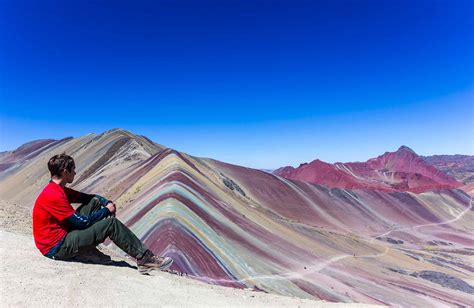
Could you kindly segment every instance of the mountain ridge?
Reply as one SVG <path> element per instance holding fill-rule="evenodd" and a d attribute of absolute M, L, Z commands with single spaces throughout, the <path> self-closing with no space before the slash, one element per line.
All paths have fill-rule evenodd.
<path fill-rule="evenodd" d="M 314 160 L 308 164 L 301 164 L 297 169 L 290 166 L 279 168 L 272 173 L 290 179 L 307 181 L 312 183 L 325 185 L 332 188 L 365 189 L 373 189 L 385 191 L 410 191 L 418 193 L 435 189 L 449 189 L 461 187 L 462 184 L 449 175 L 429 164 L 421 157 L 416 154 L 411 148 L 401 145 L 397 151 L 393 152 L 387 152 L 374 158 L 370 158 L 365 162 L 349 162 L 347 163 L 337 162 L 333 164 L 323 162 L 318 159 Z"/>
<path fill-rule="evenodd" d="M 460 279 L 469 279 L 468 254 L 474 244 L 468 235 L 472 228 L 470 224 L 474 214 L 469 196 L 457 189 L 430 191 L 418 194 L 411 192 L 388 192 L 366 189 L 353 190 L 334 188 L 285 178 L 254 169 L 230 164 L 213 159 L 197 157 L 161 146 L 152 146 L 149 152 L 142 147 L 135 148 L 140 142 L 122 141 L 128 135 L 118 130 L 96 136 L 88 135 L 73 139 L 50 148 L 28 162 L 18 162 L 0 182 L 0 194 L 31 208 L 35 197 L 47 182 L 49 175 L 45 164 L 50 156 L 65 151 L 76 159 L 78 180 L 86 171 L 89 175 L 70 187 L 83 191 L 101 194 L 117 203 L 119 219 L 124 223 L 157 254 L 171 256 L 175 261 L 172 269 L 185 272 L 195 279 L 212 284 L 260 290 L 271 293 L 337 302 L 414 306 L 422 306 L 430 303 L 467 305 L 470 295 L 424 281 L 421 274 L 415 277 L 409 274 L 429 270 Z M 142 155 L 133 158 L 132 152 L 138 150 Z M 120 253 L 113 244 L 108 243 L 110 249 Z"/>

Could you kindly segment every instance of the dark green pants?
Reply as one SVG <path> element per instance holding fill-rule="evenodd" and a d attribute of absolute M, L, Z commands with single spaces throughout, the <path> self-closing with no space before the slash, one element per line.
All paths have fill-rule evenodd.
<path fill-rule="evenodd" d="M 74 257 L 104 242 L 108 237 L 120 248 L 130 256 L 136 258 L 141 258 L 147 249 L 145 245 L 141 242 L 131 230 L 114 217 L 108 217 L 83 230 L 76 230 L 69 232 L 60 248 L 54 256 L 55 259 L 64 260 Z M 101 208 L 100 202 L 97 198 L 93 198 L 88 204 L 81 205 L 77 210 L 83 215 L 89 215 Z"/>

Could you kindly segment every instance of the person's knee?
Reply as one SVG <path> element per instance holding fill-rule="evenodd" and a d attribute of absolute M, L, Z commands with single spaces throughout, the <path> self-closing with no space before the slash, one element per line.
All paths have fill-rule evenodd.
<path fill-rule="evenodd" d="M 107 220 L 109 225 L 111 225 L 115 227 L 119 225 L 120 224 L 122 223 L 115 217 L 109 217 L 105 219 Z"/>
<path fill-rule="evenodd" d="M 107 223 L 107 235 L 111 236 L 112 234 L 116 234 L 116 232 L 121 232 L 122 229 L 123 231 L 124 226 L 122 222 L 116 218 L 114 217 L 109 217 L 103 220 Z"/>
<path fill-rule="evenodd" d="M 98 230 L 103 230 L 107 236 L 109 236 L 117 230 L 117 219 L 114 217 L 109 217 L 97 222 L 94 224 L 95 228 L 100 229 Z"/>
<path fill-rule="evenodd" d="M 95 204 L 93 205 L 100 205 L 100 201 L 98 197 L 94 197 L 90 200 Z"/>

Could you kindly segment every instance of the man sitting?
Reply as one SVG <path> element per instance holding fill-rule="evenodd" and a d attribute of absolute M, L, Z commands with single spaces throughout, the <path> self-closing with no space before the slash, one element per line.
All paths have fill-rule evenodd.
<path fill-rule="evenodd" d="M 168 257 L 157 257 L 139 240 L 133 232 L 115 217 L 116 207 L 114 203 L 98 195 L 85 194 L 66 187 L 66 184 L 73 182 L 76 173 L 74 159 L 64 153 L 51 157 L 48 163 L 48 168 L 51 174 L 51 179 L 36 200 L 33 210 L 33 232 L 36 246 L 44 256 L 59 260 L 67 260 L 89 251 L 109 238 L 120 248 L 132 257 L 137 259 L 137 265 L 139 273 L 146 274 L 155 269 L 163 270 L 171 266 L 173 260 Z M 83 203 L 78 209 L 74 210 L 70 203 Z"/>

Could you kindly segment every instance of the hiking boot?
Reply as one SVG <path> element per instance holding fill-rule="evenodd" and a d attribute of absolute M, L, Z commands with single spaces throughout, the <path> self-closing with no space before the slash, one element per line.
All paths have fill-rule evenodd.
<path fill-rule="evenodd" d="M 149 250 L 147 250 L 141 259 L 137 259 L 137 264 L 138 270 L 140 274 L 147 274 L 151 271 L 155 269 L 164 270 L 171 266 L 173 262 L 172 258 L 166 257 L 160 257 L 156 256 Z"/>

